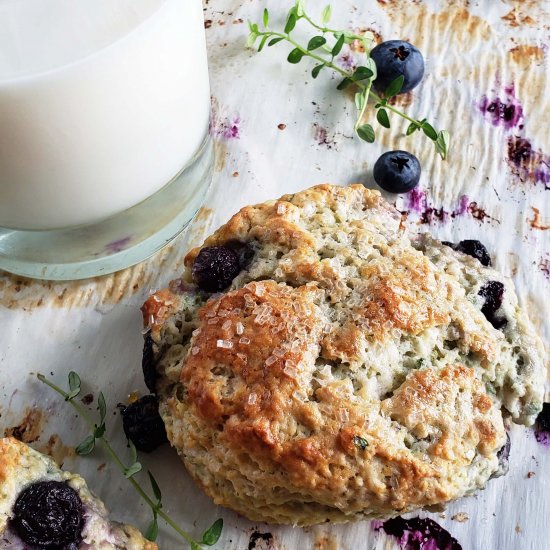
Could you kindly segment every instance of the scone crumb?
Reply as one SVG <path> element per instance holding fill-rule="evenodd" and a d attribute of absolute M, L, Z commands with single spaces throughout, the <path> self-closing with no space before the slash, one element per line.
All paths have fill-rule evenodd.
<path fill-rule="evenodd" d="M 463 512 L 461 512 L 454 514 L 451 518 L 451 520 L 461 522 L 461 523 L 469 520 L 469 516 L 467 513 Z"/>
<path fill-rule="evenodd" d="M 527 478 L 530 479 L 536 475 L 534 471 L 529 471 L 527 474 Z"/>

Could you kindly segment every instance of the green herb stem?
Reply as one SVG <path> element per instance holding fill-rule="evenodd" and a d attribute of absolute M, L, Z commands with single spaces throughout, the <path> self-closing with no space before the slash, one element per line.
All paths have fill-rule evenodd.
<path fill-rule="evenodd" d="M 362 87 L 366 92 L 367 100 L 365 100 L 361 109 L 356 119 L 354 127 L 355 131 L 357 132 L 362 120 L 368 104 L 368 99 L 371 94 L 374 96 L 371 92 L 372 81 L 369 78 L 367 86 L 362 85 Z M 361 84 L 363 83 L 356 83 Z"/>
<path fill-rule="evenodd" d="M 285 40 L 300 50 L 303 54 L 308 56 L 339 72 L 343 75 L 348 75 L 348 73 L 337 66 L 328 61 L 324 58 L 315 54 L 292 39 L 289 34 L 285 34 L 277 32 L 271 31 L 261 32 L 255 33 L 259 36 L 277 37 L 281 38 Z"/>
<path fill-rule="evenodd" d="M 376 77 L 376 67 L 370 55 L 370 45 L 372 38 L 370 34 L 361 36 L 346 30 L 337 30 L 325 26 L 331 15 L 331 5 L 326 6 L 322 15 L 322 24 L 317 23 L 307 14 L 302 0 L 296 0 L 295 5 L 288 11 L 284 32 L 273 31 L 268 28 L 269 16 L 268 10 L 264 8 L 263 24 L 265 30 L 261 31 L 258 24 L 249 22 L 250 33 L 246 44 L 250 47 L 254 46 L 257 39 L 261 38 L 258 51 L 262 51 L 265 45 L 269 47 L 285 40 L 295 48 L 286 57 L 290 63 L 297 64 L 306 56 L 319 63 L 311 70 L 314 80 L 324 68 L 329 68 L 345 78 L 338 84 L 337 89 L 341 90 L 354 83 L 359 90 L 356 95 L 356 103 L 358 115 L 353 128 L 361 139 L 370 143 L 375 142 L 375 132 L 371 124 L 361 124 L 370 99 L 374 100 L 377 120 L 382 127 L 391 128 L 387 110 L 411 123 L 405 132 L 407 136 L 419 130 L 433 142 L 437 151 L 444 160 L 448 155 L 450 133 L 444 130 L 438 132 L 426 119 L 419 120 L 415 119 L 389 103 L 390 99 L 398 94 L 403 86 L 404 78 L 400 74 L 384 91 L 382 97 L 370 90 Z M 356 39 L 364 45 L 366 60 L 365 66 L 360 66 L 350 72 L 334 63 L 335 58 L 339 55 L 345 43 L 349 44 Z M 291 37 L 291 33 L 301 18 L 323 35 L 311 37 L 306 47 Z M 336 41 L 333 46 L 329 46 L 326 37 L 330 33 Z M 314 51 L 319 49 L 326 53 L 326 58 Z"/>
<path fill-rule="evenodd" d="M 304 19 L 313 27 L 320 31 L 324 34 L 329 33 L 335 34 L 342 33 L 342 30 L 327 28 L 329 27 L 324 27 L 318 24 L 304 11 L 299 17 Z M 364 36 L 354 34 L 352 33 L 346 32 L 346 36 L 353 40 L 363 40 Z"/>
<path fill-rule="evenodd" d="M 282 38 L 298 49 L 304 54 L 321 63 L 345 77 L 353 78 L 353 73 L 347 71 L 330 61 L 308 50 L 290 37 L 290 35 L 271 31 L 265 32 L 257 32 L 258 36 L 269 36 Z M 368 84 L 358 81 L 354 81 L 355 85 L 364 90 L 368 89 L 370 96 L 377 102 L 381 102 L 383 98 L 371 91 L 372 82 L 369 78 Z M 413 118 L 386 102 L 385 107 L 392 112 L 413 123 L 421 125 L 421 121 Z M 358 119 L 358 122 L 362 117 L 367 105 L 365 101 L 365 105 Z M 309 21 L 311 21 L 304 15 L 303 17 Z M 339 32 L 330 30 L 328 32 Z M 355 127 L 359 125 L 357 121 Z"/>
<path fill-rule="evenodd" d="M 152 510 L 157 514 L 185 540 L 191 545 L 197 543 L 191 536 L 180 528 L 147 494 L 133 477 L 129 477 L 128 479 L 135 489 Z M 94 430 L 95 424 L 86 409 L 77 402 L 72 399 L 68 393 L 55 384 L 50 381 L 43 375 L 39 373 L 37 377 L 40 381 L 48 386 L 62 396 L 77 412 L 87 423 L 90 430 Z M 126 471 L 126 467 L 116 452 L 105 437 L 102 436 L 98 438 L 103 448 L 109 455 L 120 471 L 124 474 Z"/>
<path fill-rule="evenodd" d="M 387 109 L 407 120 L 412 123 L 421 124 L 421 121 L 410 117 L 403 112 L 397 109 L 388 103 L 385 103 L 384 106 Z M 370 91 L 370 96 L 377 102 L 381 102 L 382 98 L 375 93 Z"/>
<path fill-rule="evenodd" d="M 300 17 L 305 19 L 307 21 L 315 28 L 322 32 L 323 34 L 328 33 L 332 33 L 332 34 L 341 32 L 340 30 L 332 29 L 325 27 L 323 27 L 314 22 L 308 15 L 304 12 Z M 361 37 L 354 35 L 349 35 L 351 38 L 356 39 L 361 39 Z"/>

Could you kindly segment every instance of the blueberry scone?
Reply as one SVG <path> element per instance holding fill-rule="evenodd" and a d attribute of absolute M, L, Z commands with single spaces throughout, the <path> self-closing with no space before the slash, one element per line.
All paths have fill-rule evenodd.
<path fill-rule="evenodd" d="M 185 274 L 149 298 L 142 308 L 146 329 L 143 365 L 147 385 L 157 395 L 168 436 L 194 479 L 215 502 L 231 508 L 253 520 L 301 525 L 396 515 L 419 508 L 439 506 L 484 487 L 490 478 L 502 473 L 507 441 L 504 419 L 530 426 L 542 407 L 544 371 L 542 345 L 518 304 L 512 282 L 489 267 L 489 257 L 481 245 L 466 240 L 456 246 L 406 232 L 399 213 L 378 194 L 359 185 L 345 187 L 322 185 L 270 202 L 244 208 L 185 258 Z"/>
<path fill-rule="evenodd" d="M 90 492 L 85 482 L 80 476 L 60 470 L 54 461 L 13 438 L 0 439 L 0 548 L 18 550 L 157 550 L 157 545 L 144 539 L 136 528 L 111 521 L 103 503 Z"/>

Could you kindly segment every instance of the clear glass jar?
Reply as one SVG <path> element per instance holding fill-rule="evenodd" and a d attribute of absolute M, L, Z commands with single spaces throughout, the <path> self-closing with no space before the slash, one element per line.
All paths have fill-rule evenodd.
<path fill-rule="evenodd" d="M 0 203 L 0 268 L 25 276 L 53 279 L 76 279 L 112 272 L 143 260 L 167 243 L 185 227 L 201 204 L 212 176 L 213 148 L 208 134 L 210 95 L 201 0 L 10 0 L 0 5 Z"/>

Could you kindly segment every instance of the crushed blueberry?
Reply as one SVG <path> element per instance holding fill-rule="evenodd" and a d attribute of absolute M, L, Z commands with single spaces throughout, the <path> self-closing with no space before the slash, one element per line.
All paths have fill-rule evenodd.
<path fill-rule="evenodd" d="M 500 460 L 508 462 L 507 461 L 509 456 L 511 445 L 511 441 L 508 433 L 506 433 L 506 442 L 504 446 L 497 452 L 497 458 Z"/>
<path fill-rule="evenodd" d="M 482 96 L 479 106 L 480 110 L 491 123 L 495 126 L 502 126 L 507 129 L 513 128 L 519 125 L 523 117 L 523 109 L 521 105 L 512 93 L 505 92 L 504 98 L 502 100 L 498 97 L 490 99 L 486 96 Z"/>
<path fill-rule="evenodd" d="M 412 550 L 430 549 L 435 550 L 460 550 L 463 548 L 456 539 L 447 531 L 432 519 L 428 518 L 413 517 L 408 519 L 399 516 L 382 522 L 373 522 L 376 531 L 382 529 L 387 534 L 396 538 L 401 548 Z"/>
<path fill-rule="evenodd" d="M 502 304 L 504 292 L 504 284 L 499 281 L 489 281 L 478 290 L 478 295 L 484 298 L 484 304 L 481 309 L 482 312 L 495 329 L 500 329 L 507 325 L 507 319 L 503 317 L 498 317 L 495 315 Z"/>
<path fill-rule="evenodd" d="M 519 137 L 514 138 L 516 139 L 510 139 L 508 145 L 508 157 L 511 162 L 517 166 L 520 166 L 529 162 L 531 157 L 533 153 L 533 149 L 530 143 L 527 139 Z"/>
<path fill-rule="evenodd" d="M 83 511 L 82 502 L 77 492 L 64 482 L 54 481 L 41 481 L 28 486 L 21 493 L 16 500 L 13 510 L 14 516 L 10 524 L 25 543 L 41 550 L 47 550 L 75 548 L 81 540 L 81 533 L 83 526 Z"/>
<path fill-rule="evenodd" d="M 213 246 L 202 248 L 196 258 L 192 268 L 192 275 L 195 282 L 201 289 L 210 292 L 215 292 L 223 290 L 228 287 L 241 270 L 241 263 L 238 252 L 227 246 Z"/>
<path fill-rule="evenodd" d="M 250 537 L 248 546 L 248 550 L 259 550 L 262 548 L 270 549 L 268 548 L 274 548 L 274 538 L 272 534 L 268 532 L 264 533 L 258 531 L 254 531 Z"/>
<path fill-rule="evenodd" d="M 510 454 L 511 442 L 510 437 L 508 433 L 506 433 L 506 441 L 503 447 L 497 452 L 497 456 L 499 463 L 499 468 L 503 474 L 507 473 L 508 469 L 509 455 Z"/>
<path fill-rule="evenodd" d="M 514 117 L 516 109 L 514 105 L 509 105 L 504 103 L 497 99 L 488 105 L 487 111 L 493 114 L 494 118 L 501 119 L 507 122 L 511 121 Z"/>
<path fill-rule="evenodd" d="M 157 397 L 153 395 L 146 395 L 127 406 L 120 405 L 121 413 L 123 421 L 123 428 L 126 436 L 135 446 L 139 451 L 150 452 L 166 442 L 167 442 L 167 436 L 165 426 L 159 412 L 159 402 Z"/>
<path fill-rule="evenodd" d="M 491 259 L 488 252 L 486 248 L 480 241 L 476 240 L 462 240 L 453 248 L 458 251 L 473 257 L 477 259 L 482 265 L 487 266 L 491 266 Z"/>
<path fill-rule="evenodd" d="M 405 151 L 397 150 L 387 152 L 380 156 L 374 165 L 373 174 L 376 183 L 383 189 L 392 193 L 405 193 L 417 186 L 420 178 L 421 170 L 420 164 L 417 158 L 413 155 Z"/>
<path fill-rule="evenodd" d="M 546 447 L 550 447 L 550 403 L 543 403 L 542 409 L 538 415 L 535 424 L 535 429 L 534 431 L 537 442 L 538 442 Z"/>
<path fill-rule="evenodd" d="M 391 40 L 382 43 L 373 48 L 370 54 L 376 65 L 377 71 L 377 77 L 374 83 L 374 87 L 380 92 L 384 92 L 391 82 L 402 75 L 404 80 L 400 93 L 408 92 L 418 85 L 424 74 L 424 60 L 422 55 L 418 49 L 413 45 L 405 41 L 399 40 Z"/>
<path fill-rule="evenodd" d="M 145 384 L 151 393 L 156 393 L 156 383 L 158 378 L 158 374 L 156 370 L 156 366 L 153 347 L 153 340 L 149 332 L 145 337 L 142 358 L 142 370 Z"/>
<path fill-rule="evenodd" d="M 537 417 L 536 422 L 536 426 L 539 431 L 550 432 L 550 403 L 543 403 L 543 407 L 542 410 Z"/>

